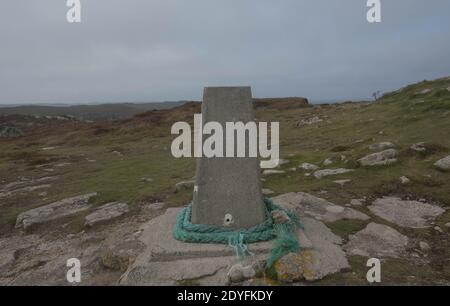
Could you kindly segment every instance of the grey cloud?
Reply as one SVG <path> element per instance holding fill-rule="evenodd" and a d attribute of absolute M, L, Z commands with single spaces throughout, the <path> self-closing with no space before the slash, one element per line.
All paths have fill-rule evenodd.
<path fill-rule="evenodd" d="M 82 24 L 70 24 L 65 21 L 66 8 L 64 0 L 7 0 L 0 3 L 0 103 L 68 103 L 175 100 L 182 99 L 200 99 L 203 85 L 252 85 L 254 96 L 305 96 L 315 101 L 369 98 L 374 90 L 388 91 L 412 82 L 449 75 L 448 55 L 450 51 L 450 3 L 446 1 L 405 0 L 383 1 L 383 22 L 379 24 L 368 24 L 365 18 L 367 9 L 364 0 L 330 1 L 270 0 L 82 0 Z"/>

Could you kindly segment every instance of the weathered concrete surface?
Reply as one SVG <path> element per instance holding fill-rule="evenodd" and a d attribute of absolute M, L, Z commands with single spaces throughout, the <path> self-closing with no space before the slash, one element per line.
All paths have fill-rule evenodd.
<path fill-rule="evenodd" d="M 259 161 L 257 157 L 233 158 L 204 158 L 198 158 L 196 174 L 196 186 L 194 193 L 192 216 L 192 222 L 200 224 L 211 224 L 223 226 L 226 215 L 231 215 L 233 221 L 229 226 L 233 228 L 249 228 L 263 222 L 265 217 L 265 210 L 261 188 Z M 241 122 L 245 123 L 254 121 L 253 101 L 250 87 L 205 87 L 202 106 L 202 124 L 212 121 L 219 122 L 224 129 L 227 122 Z M 235 155 L 237 151 L 237 138 L 235 134 L 234 141 Z M 246 137 L 245 145 L 248 152 L 249 142 L 248 137 Z M 226 135 L 224 141 L 224 149 L 226 152 L 226 139 L 231 135 Z"/>
<path fill-rule="evenodd" d="M 140 237 L 141 241 L 148 246 L 147 253 L 148 259 L 152 261 L 166 261 L 204 257 L 218 257 L 235 256 L 234 249 L 224 244 L 211 244 L 189 243 L 182 242 L 174 239 L 172 233 L 175 223 L 177 214 L 180 212 L 181 208 L 168 208 L 164 214 L 151 220 L 142 227 L 142 233 Z M 268 242 L 254 243 L 249 245 L 249 250 L 254 254 L 268 253 L 272 248 L 272 242 Z M 310 247 L 311 243 L 301 229 L 298 233 L 299 242 L 302 247 Z"/>
<path fill-rule="evenodd" d="M 89 226 L 93 226 L 100 223 L 119 217 L 123 215 L 129 211 L 128 204 L 124 203 L 116 202 L 112 202 L 101 206 L 96 210 L 90 214 L 85 217 L 85 225 Z"/>
<path fill-rule="evenodd" d="M 429 222 L 433 220 L 446 211 L 438 206 L 416 201 L 406 201 L 396 197 L 384 197 L 374 201 L 373 204 L 368 207 L 373 213 L 382 218 L 403 227 L 416 228 L 424 228 L 432 226 Z"/>
<path fill-rule="evenodd" d="M 24 212 L 18 215 L 16 222 L 16 228 L 22 227 L 26 229 L 35 224 L 45 223 L 46 222 L 64 217 L 80 212 L 89 208 L 88 202 L 90 198 L 97 195 L 97 193 L 91 193 L 83 195 L 65 199 L 40 207 Z"/>
<path fill-rule="evenodd" d="M 119 282 L 122 285 L 140 286 L 161 285 L 180 285 L 184 282 L 189 282 L 200 285 L 226 285 L 228 280 L 226 274 L 227 269 L 236 262 L 236 258 L 232 256 L 226 257 L 213 257 L 205 258 L 183 259 L 174 261 L 162 262 L 141 262 L 139 257 L 132 267 L 121 278 Z M 212 277 L 216 276 L 215 282 L 203 278 Z"/>
<path fill-rule="evenodd" d="M 354 235 L 349 235 L 349 242 L 343 247 L 349 255 L 357 255 L 367 257 L 373 257 L 382 258 L 387 257 L 398 258 L 405 252 L 409 239 L 394 229 L 388 226 L 374 223 L 369 223 L 366 228 L 358 232 Z"/>
<path fill-rule="evenodd" d="M 273 198 L 273 201 L 282 207 L 296 211 L 301 216 L 309 216 L 321 221 L 332 222 L 342 219 L 351 219 L 368 220 L 369 216 L 354 209 L 334 204 L 326 200 L 306 193 L 300 192 L 296 193 L 292 192 L 278 196 Z"/>

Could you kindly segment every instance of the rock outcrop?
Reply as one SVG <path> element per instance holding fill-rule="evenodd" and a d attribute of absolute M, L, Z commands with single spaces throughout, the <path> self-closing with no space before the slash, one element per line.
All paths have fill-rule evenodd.
<path fill-rule="evenodd" d="M 376 200 L 368 208 L 376 215 L 388 221 L 403 227 L 416 228 L 424 228 L 432 226 L 429 222 L 446 211 L 438 206 L 417 201 L 408 201 L 395 197 L 384 197 Z"/>
<path fill-rule="evenodd" d="M 112 202 L 101 206 L 96 210 L 90 214 L 85 217 L 85 226 L 93 226 L 99 223 L 105 222 L 110 220 L 121 216 L 127 213 L 129 210 L 128 204 L 124 203 L 116 202 Z"/>
<path fill-rule="evenodd" d="M 397 151 L 394 149 L 390 149 L 379 152 L 371 154 L 364 157 L 358 160 L 361 166 L 377 166 L 388 165 L 397 162 Z"/>
<path fill-rule="evenodd" d="M 88 203 L 89 199 L 97 195 L 97 193 L 90 193 L 87 194 L 65 199 L 40 207 L 19 214 L 16 220 L 16 228 L 23 227 L 25 230 L 34 225 L 37 224 L 45 223 L 49 221 L 61 218 L 72 215 L 85 210 L 91 206 Z"/>
<path fill-rule="evenodd" d="M 314 176 L 318 179 L 328 176 L 343 174 L 355 171 L 352 169 L 338 168 L 336 169 L 328 169 L 318 170 L 314 172 Z"/>
<path fill-rule="evenodd" d="M 344 247 L 348 255 L 357 255 L 367 257 L 373 257 L 380 258 L 389 257 L 396 258 L 401 256 L 406 250 L 409 239 L 394 229 L 386 225 L 378 224 L 371 222 L 367 227 L 353 235 L 349 235 L 349 242 Z"/>
<path fill-rule="evenodd" d="M 379 143 L 373 144 L 369 146 L 369 149 L 373 151 L 380 151 L 393 148 L 396 146 L 391 142 L 381 142 Z"/>
<path fill-rule="evenodd" d="M 445 171 L 450 171 L 450 155 L 437 161 L 434 165 L 434 166 L 440 170 Z"/>
<path fill-rule="evenodd" d="M 328 222 L 332 222 L 343 219 L 351 219 L 368 220 L 369 216 L 354 209 L 334 204 L 324 199 L 302 192 L 294 193 L 293 192 L 278 196 L 273 198 L 273 201 L 282 207 L 296 211 L 301 216 L 308 216 L 316 219 L 317 220 Z"/>

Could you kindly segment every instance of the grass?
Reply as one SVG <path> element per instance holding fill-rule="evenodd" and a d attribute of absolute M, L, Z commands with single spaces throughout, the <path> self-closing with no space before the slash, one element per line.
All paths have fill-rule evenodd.
<path fill-rule="evenodd" d="M 360 220 L 352 219 L 341 219 L 343 220 L 338 220 L 334 222 L 325 224 L 332 230 L 332 232 L 335 234 L 341 237 L 347 238 L 349 235 L 354 234 L 359 231 L 363 229 L 368 223 L 369 222 Z"/>

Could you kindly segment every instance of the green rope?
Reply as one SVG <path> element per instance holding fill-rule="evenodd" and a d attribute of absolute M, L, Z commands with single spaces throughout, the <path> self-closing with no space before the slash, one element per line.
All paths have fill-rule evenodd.
<path fill-rule="evenodd" d="M 175 239 L 186 242 L 227 244 L 235 249 L 236 256 L 239 258 L 253 254 L 248 250 L 247 245 L 251 243 L 273 240 L 273 248 L 267 262 L 267 267 L 270 268 L 274 262 L 283 256 L 291 252 L 297 252 L 300 248 L 296 233 L 295 232 L 297 226 L 301 227 L 300 221 L 295 213 L 275 205 L 271 199 L 265 197 L 264 202 L 266 206 L 266 218 L 264 222 L 248 229 L 243 229 L 237 230 L 213 225 L 197 224 L 191 223 L 192 205 L 190 204 L 186 207 L 178 214 L 173 233 Z M 272 219 L 271 211 L 279 210 L 283 211 L 288 215 L 292 222 L 279 224 L 274 224 Z"/>

